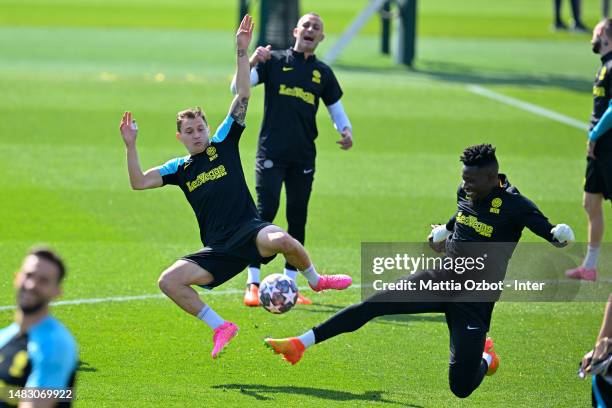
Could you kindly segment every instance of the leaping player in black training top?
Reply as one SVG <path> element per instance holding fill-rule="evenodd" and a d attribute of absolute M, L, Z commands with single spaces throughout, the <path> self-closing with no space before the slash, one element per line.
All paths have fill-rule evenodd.
<path fill-rule="evenodd" d="M 187 147 L 189 155 L 171 160 L 163 165 L 142 172 L 136 149 L 137 128 L 130 112 L 124 113 L 120 126 L 120 130 L 127 149 L 128 171 L 132 187 L 137 190 L 155 188 L 170 184 L 179 186 L 194 210 L 200 229 L 200 235 L 204 248 L 198 252 L 183 257 L 163 272 L 159 280 L 160 289 L 184 310 L 202 320 L 214 330 L 212 357 L 216 358 L 219 353 L 238 331 L 238 327 L 233 323 L 226 321 L 208 306 L 203 303 L 195 290 L 190 286 L 197 285 L 209 289 L 219 286 L 245 269 L 250 262 L 267 263 L 280 253 L 301 271 L 315 291 L 330 289 L 345 289 L 353 282 L 348 275 L 319 275 L 302 245 L 279 227 L 259 219 L 255 205 L 246 184 L 239 154 L 238 143 L 245 126 L 245 118 L 250 95 L 249 64 L 246 50 L 251 40 L 253 25 L 248 14 L 242 21 L 237 33 L 237 95 L 232 101 L 228 115 L 210 139 L 206 118 L 200 108 L 186 110 L 178 113 L 176 138 Z"/>
<path fill-rule="evenodd" d="M 378 316 L 397 314 L 444 313 L 450 333 L 450 356 L 449 379 L 451 391 L 460 398 L 468 397 L 479 385 L 486 374 L 494 374 L 500 362 L 494 351 L 492 339 L 486 337 L 494 305 L 494 301 L 472 302 L 439 301 L 435 302 L 406 301 L 406 293 L 386 291 L 379 292 L 362 302 L 348 307 L 301 336 L 283 339 L 266 339 L 266 344 L 294 365 L 301 359 L 306 348 L 343 333 L 355 331 L 369 321 Z M 461 157 L 463 164 L 463 182 L 458 192 L 456 213 L 447 224 L 432 229 L 431 239 L 435 242 L 446 241 L 446 256 L 463 250 L 465 243 L 515 243 L 510 245 L 501 245 L 503 253 L 498 259 L 505 275 L 505 266 L 525 227 L 546 240 L 560 246 L 575 239 L 572 230 L 565 224 L 552 225 L 534 204 L 510 185 L 506 177 L 498 172 L 498 163 L 495 156 L 495 149 L 490 145 L 484 144 L 466 148 Z M 420 288 L 420 281 L 436 279 L 445 272 L 432 270 L 417 273 L 406 278 Z"/>
<path fill-rule="evenodd" d="M 286 194 L 286 215 L 289 234 L 304 245 L 308 205 L 315 173 L 316 139 L 318 133 L 316 119 L 320 101 L 324 103 L 340 136 L 338 143 L 343 150 L 349 150 L 353 144 L 351 124 L 344 110 L 341 100 L 343 93 L 332 69 L 314 55 L 317 45 L 324 39 L 324 25 L 320 16 L 314 13 L 307 13 L 299 19 L 293 31 L 295 42 L 292 48 L 272 51 L 270 46 L 257 48 L 250 59 L 251 73 L 251 85 L 264 84 L 265 90 L 264 116 L 260 131 L 256 161 L 256 180 L 257 206 L 261 220 L 273 222 L 279 208 L 281 188 L 284 183 Z M 254 261 L 248 268 L 247 286 L 244 298 L 245 306 L 255 306 L 259 305 L 258 288 L 260 280 L 260 264 Z M 284 273 L 294 281 L 297 275 L 297 266 L 286 261 Z M 310 300 L 299 294 L 298 304 L 311 304 Z M 231 91 L 236 91 L 234 80 Z"/>

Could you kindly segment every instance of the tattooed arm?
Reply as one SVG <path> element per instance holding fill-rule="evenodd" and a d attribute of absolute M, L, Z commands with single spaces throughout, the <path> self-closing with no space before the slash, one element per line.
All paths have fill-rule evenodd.
<path fill-rule="evenodd" d="M 241 23 L 236 36 L 237 50 L 237 62 L 236 83 L 237 93 L 230 107 L 230 114 L 237 123 L 244 126 L 251 86 L 250 81 L 250 72 L 249 59 L 247 53 L 247 49 L 252 38 L 253 24 L 250 16 L 246 14 Z"/>
<path fill-rule="evenodd" d="M 235 97 L 230 108 L 230 114 L 233 119 L 242 126 L 245 126 L 245 119 L 248 105 L 249 97 L 244 97 L 239 94 L 235 96 Z"/>

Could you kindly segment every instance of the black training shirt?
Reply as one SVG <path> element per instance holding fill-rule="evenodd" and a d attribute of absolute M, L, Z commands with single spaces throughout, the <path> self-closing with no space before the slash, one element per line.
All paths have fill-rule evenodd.
<path fill-rule="evenodd" d="M 471 201 L 460 185 L 457 194 L 457 210 L 455 214 L 446 225 L 447 230 L 454 231 L 446 243 L 446 254 L 452 257 L 467 256 L 476 256 L 488 253 L 487 264 L 491 271 L 496 270 L 504 272 L 525 227 L 549 242 L 555 242 L 551 231 L 554 227 L 533 202 L 521 195 L 517 188 L 510 185 L 505 175 L 499 174 L 499 186 L 493 189 L 487 197 L 476 202 Z M 492 246 L 486 243 L 497 243 Z M 470 243 L 480 243 L 475 245 Z"/>
<path fill-rule="evenodd" d="M 314 164 L 316 153 L 314 140 L 317 136 L 316 116 L 320 98 L 328 106 L 337 102 L 343 94 L 339 84 L 331 68 L 313 55 L 305 59 L 304 54 L 291 49 L 271 51 L 271 59 L 256 66 L 259 82 L 265 84 L 264 118 L 261 127 L 257 154 L 257 158 L 278 159 L 306 164 Z"/>
<path fill-rule="evenodd" d="M 521 195 L 517 188 L 511 185 L 504 174 L 499 174 L 500 184 L 485 198 L 476 202 L 469 200 L 461 185 L 458 189 L 457 196 L 457 212 L 447 224 L 447 230 L 453 231 L 452 240 L 464 242 L 518 242 L 525 226 L 537 235 L 548 241 L 553 241 L 551 230 L 553 226 L 532 201 Z"/>
<path fill-rule="evenodd" d="M 184 193 L 194 211 L 199 224 L 201 240 L 204 246 L 221 246 L 245 223 L 258 218 L 256 207 L 246 184 L 239 153 L 238 143 L 244 128 L 228 115 L 216 132 L 205 151 L 196 155 L 172 159 L 159 168 L 164 184 L 178 185 Z"/>
<path fill-rule="evenodd" d="M 612 80 L 611 76 L 612 66 L 612 51 L 601 57 L 602 64 L 596 75 L 593 88 L 593 99 L 594 105 L 590 120 L 589 132 L 597 125 L 597 124 L 608 107 L 610 100 L 612 97 Z M 602 137 L 609 134 L 610 130 L 602 136 Z"/>

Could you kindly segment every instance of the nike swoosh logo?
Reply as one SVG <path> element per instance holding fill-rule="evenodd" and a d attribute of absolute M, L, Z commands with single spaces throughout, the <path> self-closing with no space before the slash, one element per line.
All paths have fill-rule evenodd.
<path fill-rule="evenodd" d="M 283 72 L 285 72 L 293 70 L 293 68 L 291 67 L 284 67 L 282 68 Z"/>
<path fill-rule="evenodd" d="M 304 175 L 305 174 L 308 174 L 313 172 L 313 169 L 307 169 L 303 170 Z"/>
<path fill-rule="evenodd" d="M 480 328 L 478 327 L 471 327 L 469 324 L 467 327 L 467 330 L 476 330 Z"/>

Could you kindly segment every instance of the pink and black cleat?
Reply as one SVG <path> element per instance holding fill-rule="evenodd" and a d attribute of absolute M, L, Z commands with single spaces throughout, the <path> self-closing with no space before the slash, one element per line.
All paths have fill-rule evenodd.
<path fill-rule="evenodd" d="M 588 269 L 581 265 L 576 268 L 568 270 L 565 273 L 566 277 L 573 279 L 576 279 L 590 281 L 596 281 L 597 277 L 597 272 L 596 268 Z"/>
<path fill-rule="evenodd" d="M 214 330 L 213 339 L 214 346 L 211 355 L 213 359 L 217 358 L 221 352 L 226 346 L 236 335 L 239 329 L 234 323 L 229 322 L 225 322 Z"/>
<path fill-rule="evenodd" d="M 352 279 L 350 276 L 342 274 L 335 275 L 320 275 L 319 280 L 316 287 L 312 286 L 309 282 L 311 289 L 317 292 L 330 289 L 338 290 L 342 290 L 348 288 L 352 283 Z"/>

